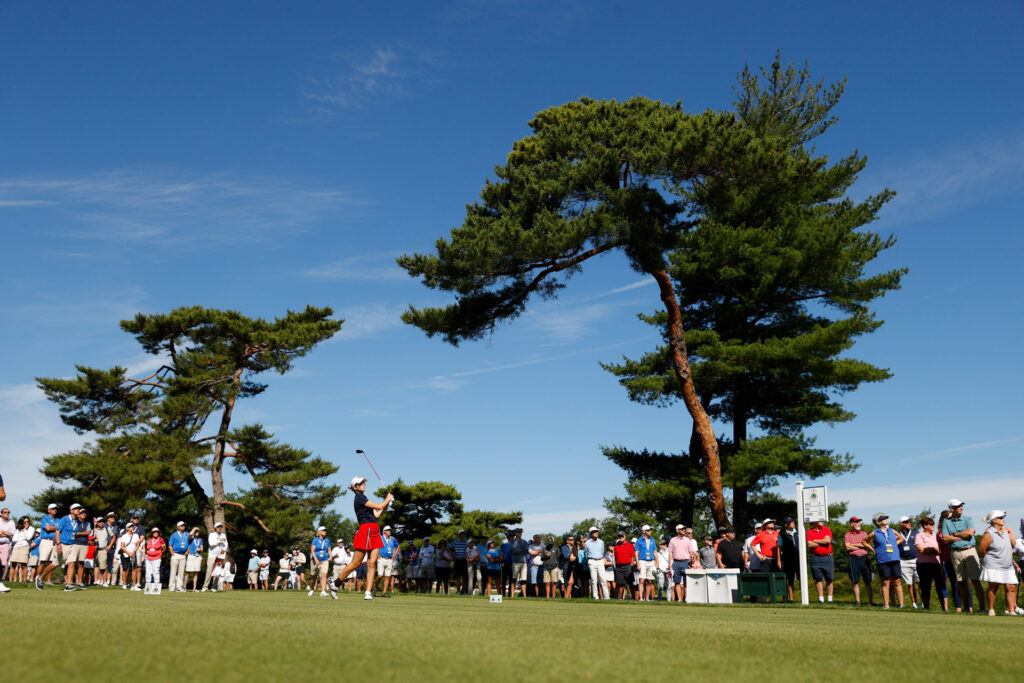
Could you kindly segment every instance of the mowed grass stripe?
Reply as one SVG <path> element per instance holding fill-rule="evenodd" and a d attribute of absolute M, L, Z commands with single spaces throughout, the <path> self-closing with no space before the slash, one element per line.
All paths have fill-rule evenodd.
<path fill-rule="evenodd" d="M 663 680 L 701 672 L 741 680 L 764 680 L 768 661 L 782 680 L 860 680 L 898 676 L 902 680 L 945 680 L 954 677 L 1012 680 L 1015 654 L 1024 640 L 1024 618 L 944 615 L 936 613 L 810 606 L 709 606 L 578 601 L 509 600 L 494 606 L 485 599 L 407 595 L 367 602 L 359 594 L 343 593 L 338 601 L 294 592 L 144 595 L 112 589 L 65 594 L 51 588 L 44 592 L 17 590 L 0 597 L 0 611 L 15 643 L 31 644 L 32 656 L 5 658 L 5 680 L 63 679 L 72 670 L 80 680 L 111 680 L 121 676 L 158 680 L 266 681 L 306 675 L 354 678 L 370 670 L 374 680 L 479 680 L 485 670 L 489 681 L 556 681 L 607 678 L 629 672 L 630 679 Z M 45 655 L 38 651 L 40 642 L 52 645 Z M 649 676 L 638 662 L 649 657 Z"/>

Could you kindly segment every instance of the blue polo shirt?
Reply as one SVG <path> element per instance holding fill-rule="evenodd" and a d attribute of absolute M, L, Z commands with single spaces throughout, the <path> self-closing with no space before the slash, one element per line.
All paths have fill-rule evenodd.
<path fill-rule="evenodd" d="M 970 517 L 962 516 L 958 521 L 950 517 L 942 521 L 942 535 L 952 535 L 966 531 L 969 528 L 973 528 L 973 523 Z M 975 546 L 976 542 L 976 538 L 972 536 L 969 540 L 958 540 L 952 543 L 951 547 L 955 549 L 967 548 Z"/>
<path fill-rule="evenodd" d="M 316 536 L 313 539 L 311 545 L 312 553 L 317 560 L 321 562 L 327 561 L 330 557 L 331 548 L 332 544 L 329 538 Z"/>
<path fill-rule="evenodd" d="M 528 544 L 524 539 L 521 538 L 517 539 L 513 539 L 510 544 L 510 558 L 513 563 L 520 563 L 525 562 L 528 550 Z"/>
<path fill-rule="evenodd" d="M 173 553 L 179 554 L 183 554 L 187 552 L 189 544 L 189 534 L 177 530 L 171 535 L 169 544 Z"/>
<path fill-rule="evenodd" d="M 876 556 L 877 562 L 882 563 L 900 560 L 899 550 L 897 544 L 896 534 L 892 529 L 887 527 L 884 531 L 881 529 L 875 529 L 873 533 Z M 887 546 L 892 550 L 886 551 Z"/>
<path fill-rule="evenodd" d="M 499 549 L 499 552 L 502 559 L 503 563 L 510 563 L 511 544 L 507 541 L 502 543 Z"/>
<path fill-rule="evenodd" d="M 637 559 L 645 561 L 653 561 L 657 550 L 657 542 L 652 538 L 642 536 L 637 539 L 635 546 L 635 550 L 637 554 Z"/>
<path fill-rule="evenodd" d="M 414 567 L 419 565 L 419 560 L 418 553 L 414 547 L 409 547 L 405 552 L 406 562 L 408 566 Z"/>
<path fill-rule="evenodd" d="M 248 571 L 252 572 L 257 570 L 259 565 L 259 557 L 251 555 L 248 565 Z"/>
<path fill-rule="evenodd" d="M 588 538 L 584 545 L 588 558 L 593 559 L 599 559 L 604 557 L 605 551 L 605 542 L 599 538 L 593 539 Z"/>
<path fill-rule="evenodd" d="M 31 541 L 30 548 L 30 556 L 38 557 L 40 552 L 40 545 L 39 540 L 41 540 L 37 538 Z"/>
<path fill-rule="evenodd" d="M 388 537 L 382 536 L 381 538 L 382 542 L 382 546 L 379 551 L 379 557 L 386 559 L 389 559 L 393 557 L 395 552 L 399 545 L 397 539 L 393 536 Z"/>
<path fill-rule="evenodd" d="M 500 559 L 501 555 L 501 551 L 495 548 L 486 552 L 487 569 L 493 571 L 497 571 L 501 569 Z"/>
<path fill-rule="evenodd" d="M 204 546 L 202 538 L 198 537 L 190 539 L 187 550 L 188 554 L 194 555 L 198 555 L 202 553 Z"/>
<path fill-rule="evenodd" d="M 59 535 L 59 544 L 74 544 L 75 534 L 78 528 L 78 522 L 76 518 L 69 514 L 58 521 L 56 533 Z"/>
<path fill-rule="evenodd" d="M 45 526 L 48 525 L 58 527 L 59 523 L 58 519 L 50 515 L 46 515 L 41 519 L 40 526 L 40 540 L 54 540 L 56 533 L 56 531 L 49 532 L 45 530 Z"/>

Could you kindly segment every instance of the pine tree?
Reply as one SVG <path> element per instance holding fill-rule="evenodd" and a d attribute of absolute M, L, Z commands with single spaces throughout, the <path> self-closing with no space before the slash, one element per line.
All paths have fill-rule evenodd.
<path fill-rule="evenodd" d="M 436 255 L 404 255 L 397 262 L 429 287 L 455 293 L 456 302 L 443 308 L 408 309 L 402 320 L 453 344 L 482 337 L 499 322 L 517 318 L 531 296 L 553 299 L 588 259 L 612 251 L 624 252 L 634 270 L 655 278 L 666 314 L 662 327 L 671 351 L 671 365 L 679 392 L 696 426 L 715 519 L 725 523 L 718 446 L 710 420 L 692 383 L 680 308 L 665 256 L 692 226 L 684 193 L 688 183 L 716 176 L 751 179 L 766 173 L 783 180 L 806 172 L 806 156 L 767 138 L 760 138 L 729 113 L 686 114 L 680 107 L 637 97 L 624 102 L 584 99 L 541 111 L 530 123 L 533 134 L 515 143 L 504 164 L 496 168 L 497 181 L 485 183 L 479 202 L 467 207 L 464 223 L 436 243 Z"/>
<path fill-rule="evenodd" d="M 817 448 L 803 430 L 816 423 L 840 423 L 855 417 L 836 398 L 862 384 L 888 379 L 889 371 L 845 355 L 857 338 L 880 327 L 868 304 L 900 286 L 905 269 L 869 274 L 869 265 L 896 240 L 863 229 L 894 194 L 888 189 L 857 203 L 845 196 L 868 160 L 856 152 L 834 163 L 808 149 L 813 172 L 780 180 L 765 174 L 759 182 L 715 176 L 693 184 L 685 194 L 699 220 L 667 258 L 682 309 L 696 391 L 712 418 L 731 425 L 730 438 L 722 440 L 724 480 L 733 490 L 733 512 L 737 526 L 744 526 L 748 516 L 748 496 L 774 484 L 781 475 L 800 474 L 812 477 L 854 469 L 852 456 Z M 844 90 L 845 81 L 828 86 L 812 80 L 807 68 L 784 67 L 779 58 L 759 75 L 747 68 L 740 74 L 736 105 L 738 119 L 758 135 L 786 141 L 794 149 L 804 149 L 838 120 L 832 113 Z M 633 401 L 665 406 L 682 398 L 674 379 L 669 344 L 634 360 L 604 366 L 617 376 Z M 657 481 L 670 461 L 658 460 L 657 469 L 627 468 L 633 486 L 639 481 Z M 684 471 L 703 455 L 698 448 L 673 456 L 672 470 Z M 617 462 L 641 462 L 620 449 L 606 454 Z M 665 313 L 640 316 L 655 327 L 664 326 Z M 761 435 L 752 438 L 751 427 L 759 428 Z"/>
<path fill-rule="evenodd" d="M 310 307 L 270 321 L 233 312 L 185 306 L 167 314 L 143 315 L 121 322 L 121 328 L 135 336 L 145 351 L 164 359 L 164 365 L 147 377 L 131 378 L 122 366 L 104 370 L 79 365 L 74 379 L 38 378 L 37 383 L 59 408 L 62 420 L 78 432 L 95 434 L 96 440 L 80 450 L 47 458 L 42 472 L 54 482 L 73 480 L 78 486 L 52 488 L 31 502 L 40 509 L 53 494 L 62 499 L 78 496 L 96 509 L 145 510 L 150 516 L 189 512 L 201 516 L 208 532 L 216 522 L 226 522 L 231 530 L 250 536 L 263 535 L 280 542 L 307 534 L 314 520 L 336 497 L 339 489 L 322 482 L 338 468 L 306 451 L 279 443 L 258 424 L 232 429 L 233 411 L 238 400 L 259 395 L 268 387 L 255 379 L 270 370 L 284 375 L 294 362 L 341 329 L 342 321 L 330 319 L 332 309 Z M 224 488 L 225 465 L 249 477 L 254 486 L 230 495 Z M 200 481 L 202 471 L 209 476 L 208 485 Z"/>

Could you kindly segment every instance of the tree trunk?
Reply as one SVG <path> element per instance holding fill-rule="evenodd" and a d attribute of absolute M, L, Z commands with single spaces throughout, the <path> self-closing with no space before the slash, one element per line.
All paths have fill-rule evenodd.
<path fill-rule="evenodd" d="M 194 473 L 191 473 L 185 477 L 184 481 L 190 492 L 202 516 L 204 525 L 207 534 L 214 532 L 214 512 L 207 495 Z"/>
<path fill-rule="evenodd" d="M 691 375 L 681 318 L 681 312 L 671 279 L 665 270 L 660 270 L 651 274 L 659 285 L 660 294 L 668 315 L 668 337 L 673 366 L 683 397 L 684 403 L 693 421 L 695 430 L 699 438 L 703 454 L 711 513 L 716 526 L 729 526 L 729 520 L 725 509 L 722 486 L 721 465 L 718 446 L 710 419 L 696 394 Z"/>
<path fill-rule="evenodd" d="M 237 390 L 244 368 L 240 368 L 235 371 L 232 379 L 235 389 L 225 405 L 215 442 L 213 460 L 211 468 L 211 474 L 213 498 L 213 516 L 214 522 L 225 523 L 224 510 L 226 499 L 222 469 L 225 457 L 227 437 L 230 426 L 234 404 L 237 398 Z"/>

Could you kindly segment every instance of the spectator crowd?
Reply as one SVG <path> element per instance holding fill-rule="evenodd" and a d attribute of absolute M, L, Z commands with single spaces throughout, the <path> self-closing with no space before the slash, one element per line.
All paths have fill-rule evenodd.
<path fill-rule="evenodd" d="M 790 601 L 800 566 L 800 542 L 794 519 L 786 517 L 780 523 L 768 518 L 754 524 L 752 532 L 740 538 L 732 527 L 697 540 L 691 527 L 679 523 L 672 538 L 655 539 L 646 524 L 634 538 L 622 530 L 607 544 L 595 526 L 587 534 L 525 538 L 519 528 L 497 539 L 473 539 L 460 529 L 455 540 L 433 543 L 430 537 L 400 542 L 386 524 L 382 530 L 383 545 L 376 560 L 374 586 L 367 586 L 366 560 L 345 582 L 341 589 L 374 591 L 380 598 L 403 592 L 519 597 L 686 601 L 687 571 L 720 569 L 783 573 Z M 850 530 L 838 540 L 825 522 L 814 523 L 806 531 L 806 558 L 819 603 L 833 601 L 837 557 L 844 556 L 856 604 L 874 604 L 875 578 L 881 607 L 923 609 L 937 608 L 967 613 L 979 608 L 994 616 L 997 592 L 1003 590 L 1007 614 L 1024 614 L 1017 606 L 1016 592 L 1024 544 L 1006 524 L 1006 510 L 991 510 L 977 527 L 960 499 L 951 499 L 938 518 L 901 516 L 894 525 L 886 513 L 875 513 L 868 530 L 859 516 L 849 518 Z M 68 592 L 97 587 L 137 591 L 165 585 L 170 592 L 232 590 L 238 568 L 221 522 L 208 535 L 180 520 L 169 534 L 157 526 L 147 529 L 135 512 L 123 524 L 115 511 L 96 518 L 76 503 L 63 516 L 53 503 L 38 522 L 25 515 L 13 521 L 8 507 L 0 511 L 0 581 L 34 583 L 37 590 L 54 585 L 55 568 L 62 567 L 62 590 Z M 353 557 L 344 539 L 328 539 L 326 527 L 319 527 L 310 545 L 286 550 L 275 563 L 268 549 L 248 549 L 244 571 L 249 590 L 307 590 L 309 595 L 327 596 L 329 581 L 337 578 Z M 0 593 L 10 589 L 0 582 Z"/>

